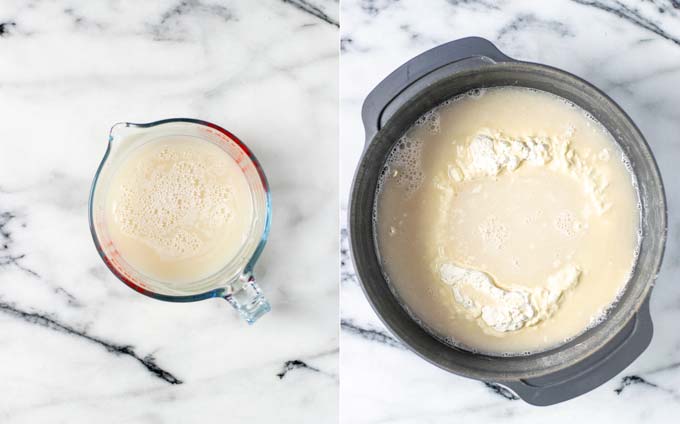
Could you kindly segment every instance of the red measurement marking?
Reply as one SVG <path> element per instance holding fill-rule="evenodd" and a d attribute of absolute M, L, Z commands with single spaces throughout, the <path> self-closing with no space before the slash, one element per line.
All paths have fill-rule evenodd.
<path fill-rule="evenodd" d="M 209 127 L 210 130 L 205 130 L 210 134 L 216 134 L 224 144 L 236 145 L 234 146 L 239 149 L 238 156 L 234 157 L 232 156 L 243 172 L 247 172 L 253 161 L 253 155 L 244 143 L 232 133 L 223 128 L 211 123 L 206 122 L 205 125 Z M 247 157 L 249 160 L 244 162 Z M 262 176 L 262 172 L 259 172 Z"/>

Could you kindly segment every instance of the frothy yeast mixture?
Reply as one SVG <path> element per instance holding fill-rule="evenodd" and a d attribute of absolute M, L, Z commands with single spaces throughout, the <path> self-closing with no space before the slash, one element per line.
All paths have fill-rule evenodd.
<path fill-rule="evenodd" d="M 144 275 L 165 283 L 182 283 L 195 282 L 220 270 L 236 255 L 248 237 L 253 214 L 251 193 L 246 179 L 238 164 L 221 148 L 209 142 L 193 137 L 174 136 L 150 141 L 127 154 L 112 177 L 106 200 L 107 227 L 114 245 L 125 260 Z"/>
<path fill-rule="evenodd" d="M 391 285 L 410 312 L 429 330 L 451 343 L 472 350 L 501 355 L 537 352 L 563 343 L 603 319 L 607 310 L 624 288 L 636 260 L 639 222 L 638 195 L 622 152 L 609 133 L 582 109 L 550 93 L 514 87 L 500 87 L 473 91 L 448 101 L 422 117 L 398 142 L 389 157 L 378 189 L 374 224 L 383 268 Z"/>

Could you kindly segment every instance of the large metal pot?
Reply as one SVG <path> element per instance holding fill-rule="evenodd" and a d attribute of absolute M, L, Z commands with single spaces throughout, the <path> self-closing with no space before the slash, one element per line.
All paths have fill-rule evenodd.
<path fill-rule="evenodd" d="M 487 40 L 473 37 L 453 41 L 430 50 L 410 60 L 385 78 L 368 96 L 363 105 L 362 116 L 366 134 L 366 145 L 355 175 L 351 194 L 349 216 L 350 244 L 355 267 L 365 294 L 378 316 L 399 340 L 424 359 L 448 371 L 462 376 L 505 385 L 527 402 L 536 405 L 550 405 L 578 396 L 602 384 L 624 369 L 644 351 L 651 341 L 653 331 L 649 308 L 650 292 L 661 263 L 666 239 L 667 220 L 665 199 L 661 177 L 649 147 L 637 127 L 619 106 L 602 92 L 587 82 L 569 73 L 544 65 L 514 60 L 506 56 Z M 642 235 L 639 256 L 626 290 L 605 321 L 565 344 L 550 350 L 525 356 L 499 357 L 470 352 L 444 343 L 423 329 L 401 305 L 385 279 L 377 253 L 372 217 L 378 179 L 387 157 L 394 144 L 420 116 L 447 99 L 475 88 L 495 86 L 521 86 L 547 91 L 567 99 L 589 112 L 610 131 L 630 161 L 637 181 L 641 205 L 641 223 Z"/>

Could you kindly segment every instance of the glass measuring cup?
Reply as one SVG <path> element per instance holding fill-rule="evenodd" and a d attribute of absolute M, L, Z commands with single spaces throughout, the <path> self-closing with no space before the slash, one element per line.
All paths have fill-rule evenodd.
<path fill-rule="evenodd" d="M 173 302 L 191 302 L 217 297 L 226 299 L 250 325 L 269 310 L 270 306 L 257 285 L 253 276 L 253 268 L 265 245 L 271 222 L 271 198 L 266 177 L 259 163 L 251 151 L 235 136 L 226 130 L 211 123 L 195 119 L 177 118 L 143 124 L 127 123 L 117 123 L 111 128 L 107 150 L 94 178 L 89 199 L 89 225 L 96 248 L 108 268 L 124 283 L 140 293 L 156 299 Z M 247 238 L 236 255 L 217 272 L 203 279 L 179 285 L 160 281 L 143 274 L 128 263 L 122 256 L 112 241 L 107 227 L 106 196 L 112 178 L 122 160 L 133 150 L 151 141 L 166 137 L 187 136 L 210 142 L 224 150 L 240 167 L 248 183 L 254 212 Z"/>

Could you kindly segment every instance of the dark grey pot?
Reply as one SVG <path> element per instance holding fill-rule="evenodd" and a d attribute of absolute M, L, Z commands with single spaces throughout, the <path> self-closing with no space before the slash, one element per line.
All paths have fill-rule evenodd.
<path fill-rule="evenodd" d="M 545 65 L 517 61 L 506 56 L 487 40 L 471 37 L 450 42 L 423 53 L 404 64 L 382 81 L 367 97 L 363 106 L 362 117 L 366 133 L 366 147 L 355 174 L 351 195 L 349 215 L 350 245 L 356 271 L 365 294 L 378 316 L 399 340 L 424 359 L 452 373 L 479 380 L 503 384 L 527 402 L 536 405 L 550 405 L 576 397 L 599 386 L 624 369 L 644 351 L 651 341 L 653 330 L 649 309 L 649 295 L 663 257 L 667 227 L 666 204 L 661 177 L 649 147 L 637 127 L 619 106 L 602 92 L 587 82 L 571 74 Z M 551 92 L 569 100 L 588 111 L 611 132 L 629 159 L 638 184 L 641 203 L 642 235 L 639 257 L 626 290 L 605 321 L 569 342 L 552 350 L 524 356 L 498 357 L 474 353 L 445 344 L 427 332 L 411 318 L 390 289 L 383 275 L 375 246 L 372 216 L 377 181 L 391 147 L 421 115 L 451 97 L 475 88 L 493 86 L 523 86 Z"/>

